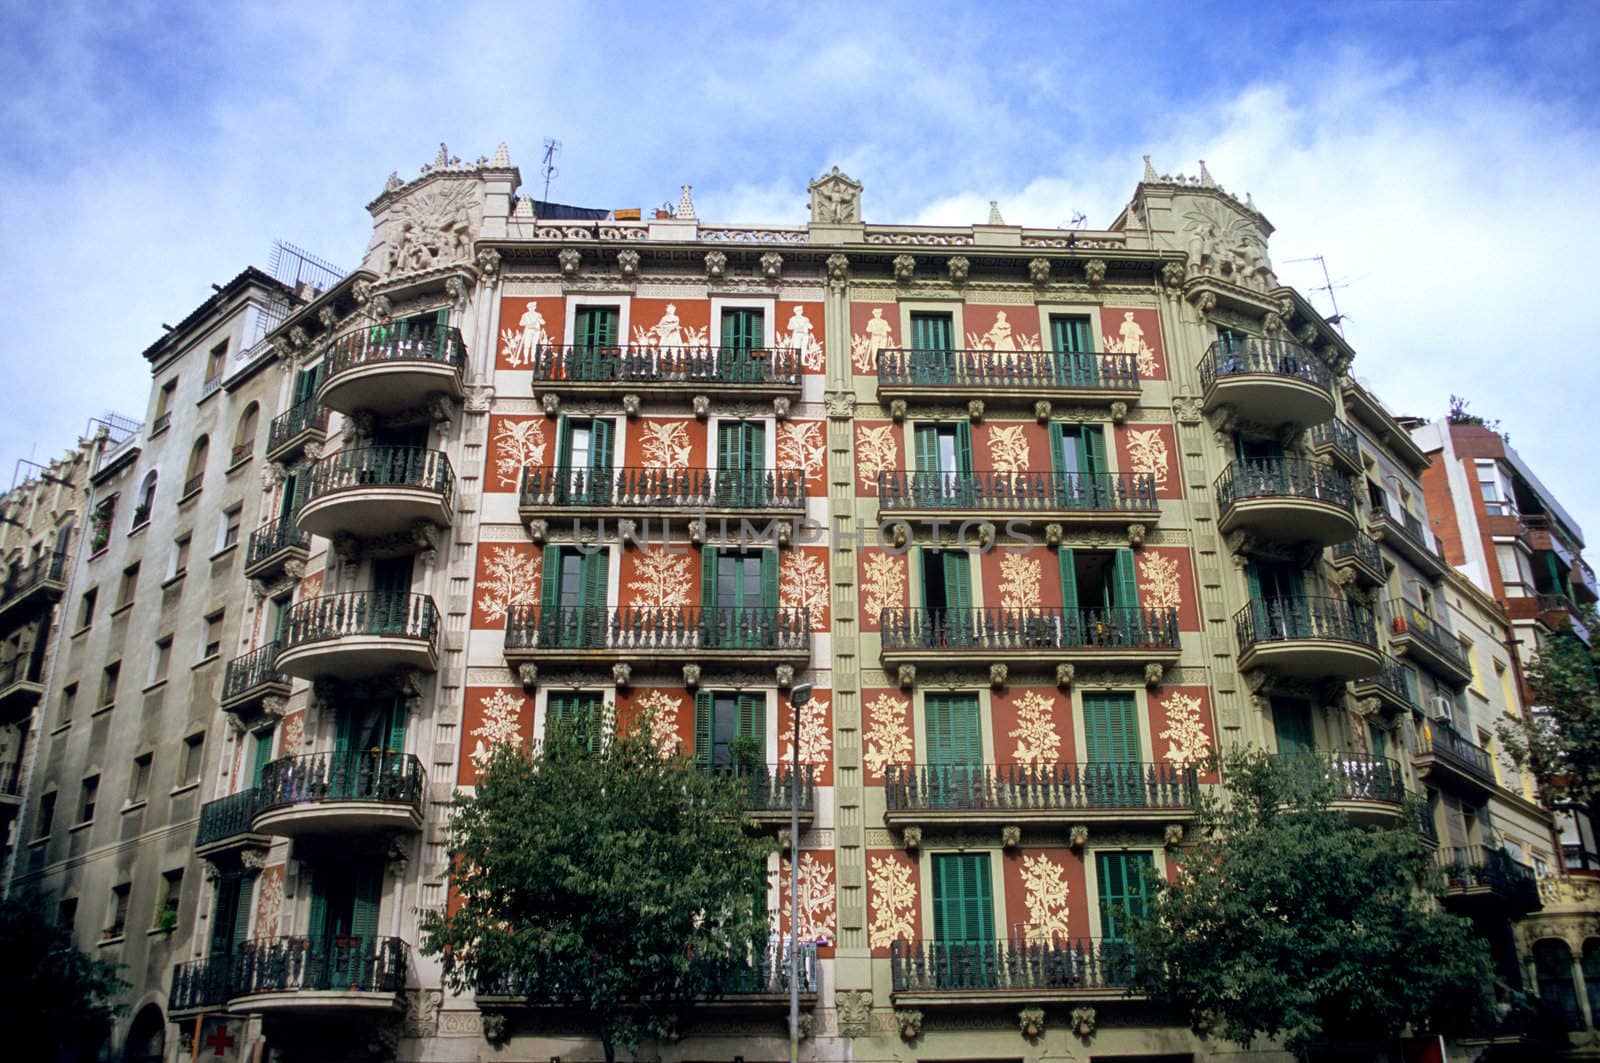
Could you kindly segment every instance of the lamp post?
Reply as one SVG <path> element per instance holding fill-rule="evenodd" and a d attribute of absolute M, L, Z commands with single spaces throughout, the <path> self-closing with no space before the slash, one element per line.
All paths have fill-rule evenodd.
<path fill-rule="evenodd" d="M 790 1063 L 798 1063 L 799 1043 L 799 959 L 798 834 L 799 818 L 800 714 L 803 707 L 810 702 L 813 684 L 805 683 L 792 686 L 789 697 L 793 712 L 793 755 L 791 769 L 791 819 L 790 842 L 791 877 L 791 931 L 789 943 L 790 1049 Z"/>

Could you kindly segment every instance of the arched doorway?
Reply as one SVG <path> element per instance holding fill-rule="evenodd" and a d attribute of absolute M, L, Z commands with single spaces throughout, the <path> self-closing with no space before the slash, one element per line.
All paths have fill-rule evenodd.
<path fill-rule="evenodd" d="M 163 1063 L 165 1052 L 166 1019 L 157 1005 L 149 1004 L 137 1013 L 126 1040 L 123 1055 L 123 1063 Z"/>

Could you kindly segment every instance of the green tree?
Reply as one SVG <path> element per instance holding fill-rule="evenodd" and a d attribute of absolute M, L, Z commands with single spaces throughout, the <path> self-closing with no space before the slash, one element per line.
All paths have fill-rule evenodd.
<path fill-rule="evenodd" d="M 699 769 L 688 757 L 656 747 L 645 719 L 598 744 L 587 739 L 600 722 L 582 715 L 555 721 L 531 754 L 507 744 L 496 749 L 472 794 L 456 797 L 449 840 L 455 896 L 447 914 L 423 913 L 423 953 L 441 956 L 446 984 L 455 990 L 488 992 L 561 1005 L 564 1019 L 575 1019 L 599 1038 L 609 1062 L 619 1047 L 632 1052 L 644 1036 L 670 1036 L 694 1003 L 712 998 L 750 972 L 752 959 L 761 955 L 769 932 L 763 903 L 769 842 L 744 829 L 743 800 L 749 786 Z"/>
<path fill-rule="evenodd" d="M 1584 643 L 1569 626 L 1545 639 L 1542 649 L 1525 663 L 1524 674 L 1533 703 L 1542 709 L 1539 715 L 1499 726 L 1500 737 L 1515 763 L 1531 769 L 1550 804 L 1571 806 L 1585 812 L 1592 822 L 1600 823 L 1600 686 L 1597 682 L 1600 654 Z M 1591 631 L 1600 631 L 1600 618 L 1592 605 L 1580 606 L 1580 618 Z"/>
<path fill-rule="evenodd" d="M 30 892 L 0 901 L 0 955 L 6 958 L 0 966 L 0 1022 L 7 1031 L 7 1040 L 20 1059 L 93 1059 L 110 1032 L 113 1018 L 121 1011 L 110 1000 L 128 987 L 118 976 L 118 965 L 92 958 L 75 948 L 70 933 L 47 915 L 43 898 Z"/>
<path fill-rule="evenodd" d="M 1153 900 L 1144 918 L 1134 918 L 1130 938 L 1134 982 L 1157 999 L 1187 1012 L 1196 1026 L 1244 1046 L 1261 1036 L 1279 1040 L 1296 1055 L 1336 1038 L 1345 1045 L 1389 1040 L 1406 1030 L 1449 1033 L 1485 1020 L 1492 975 L 1488 950 L 1467 921 L 1444 912 L 1430 899 L 1440 884 L 1431 848 L 1410 826 L 1365 827 L 1329 807 L 1333 789 L 1315 759 L 1279 763 L 1256 751 L 1234 753 L 1223 759 L 1224 793 L 1203 798 L 1199 816 L 1199 841 L 1180 856 L 1174 882 L 1152 881 Z"/>

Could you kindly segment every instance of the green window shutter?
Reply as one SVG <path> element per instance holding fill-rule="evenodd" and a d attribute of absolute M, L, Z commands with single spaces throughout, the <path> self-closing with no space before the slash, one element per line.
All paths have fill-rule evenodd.
<path fill-rule="evenodd" d="M 1309 706 L 1304 702 L 1289 698 L 1273 697 L 1270 701 L 1275 735 L 1279 753 L 1294 755 L 1307 754 L 1314 751 L 1315 746 Z"/>
<path fill-rule="evenodd" d="M 740 446 L 741 440 L 740 423 L 724 421 L 718 424 L 717 471 L 723 474 L 737 472 L 740 467 Z"/>
<path fill-rule="evenodd" d="M 345 706 L 338 711 L 336 722 L 335 754 L 345 754 L 358 747 L 359 737 L 357 733 L 359 722 L 357 718 L 357 710 L 350 706 Z"/>
<path fill-rule="evenodd" d="M 1064 611 L 1069 618 L 1075 616 L 1079 607 L 1073 549 L 1061 546 L 1058 550 L 1058 558 L 1063 605 Z"/>
<path fill-rule="evenodd" d="M 557 476 L 558 492 L 564 497 L 571 482 L 571 421 L 567 414 L 561 414 L 558 419 L 557 440 Z"/>
<path fill-rule="evenodd" d="M 369 864 L 356 869 L 354 881 L 354 900 L 351 926 L 352 936 L 358 939 L 365 945 L 370 946 L 378 936 L 378 924 L 381 896 L 382 868 Z"/>
<path fill-rule="evenodd" d="M 1101 474 L 1107 472 L 1106 450 L 1103 427 L 1096 425 L 1082 425 L 1079 432 L 1083 456 L 1082 471 L 1092 474 Z"/>
<path fill-rule="evenodd" d="M 1415 670 L 1408 665 L 1404 665 L 1401 669 L 1406 692 L 1410 699 L 1413 706 L 1420 707 L 1422 704 L 1419 679 Z"/>
<path fill-rule="evenodd" d="M 616 308 L 608 307 L 583 307 L 578 310 L 577 330 L 581 344 L 588 348 L 615 346 L 618 327 L 618 312 Z"/>
<path fill-rule="evenodd" d="M 1145 852 L 1115 852 L 1097 854 L 1097 865 L 1102 939 L 1119 941 L 1126 937 L 1129 915 L 1142 916 L 1146 912 L 1147 892 L 1146 874 L 1154 867 L 1152 854 Z"/>
<path fill-rule="evenodd" d="M 937 426 L 920 424 L 914 427 L 916 471 L 920 473 L 934 474 L 938 473 L 938 433 Z"/>
<path fill-rule="evenodd" d="M 714 610 L 718 604 L 717 586 L 719 582 L 717 578 L 719 558 L 719 551 L 716 546 L 703 546 L 701 553 L 701 567 L 702 585 L 701 604 L 704 610 Z"/>
<path fill-rule="evenodd" d="M 1086 756 L 1092 764 L 1113 765 L 1135 764 L 1139 762 L 1140 746 L 1135 700 L 1131 694 L 1100 693 L 1084 695 L 1084 721 Z"/>
<path fill-rule="evenodd" d="M 213 958 L 227 955 L 232 947 L 232 936 L 239 905 L 240 879 L 236 876 L 227 876 L 218 880 L 213 913 L 210 953 Z"/>
<path fill-rule="evenodd" d="M 271 760 L 271 748 L 274 734 L 271 730 L 256 732 L 254 746 L 254 762 L 251 786 L 257 789 L 261 784 L 261 779 L 264 767 Z"/>
<path fill-rule="evenodd" d="M 1115 552 L 1113 567 L 1113 598 L 1110 604 L 1116 607 L 1130 609 L 1138 609 L 1139 603 L 1135 559 L 1132 549 L 1122 548 Z"/>
<path fill-rule="evenodd" d="M 721 342 L 723 350 L 741 353 L 746 353 L 761 348 L 763 325 L 763 314 L 759 309 L 733 308 L 722 310 Z"/>
<path fill-rule="evenodd" d="M 972 446 L 971 441 L 970 424 L 966 421 L 959 421 L 956 426 L 956 446 L 957 472 L 970 475 L 973 471 Z"/>
<path fill-rule="evenodd" d="M 947 605 L 950 611 L 958 616 L 964 616 L 971 608 L 970 561 L 967 552 L 959 550 L 941 551 Z"/>
<path fill-rule="evenodd" d="M 765 425 L 760 422 L 743 422 L 743 458 L 742 469 L 749 474 L 759 474 L 765 469 Z"/>
<path fill-rule="evenodd" d="M 1252 604 L 1259 607 L 1264 600 L 1263 596 L 1261 576 L 1258 563 L 1252 559 L 1246 563 L 1246 575 L 1250 597 Z"/>
<path fill-rule="evenodd" d="M 1051 328 L 1052 344 L 1055 352 L 1086 353 L 1093 351 L 1088 318 L 1053 315 L 1051 319 Z"/>
<path fill-rule="evenodd" d="M 772 611 L 777 609 L 779 604 L 779 560 L 777 551 L 772 548 L 760 551 L 761 606 L 765 610 Z"/>
<path fill-rule="evenodd" d="M 935 870 L 934 937 L 942 944 L 967 944 L 990 943 L 994 941 L 994 913 L 988 854 L 939 854 L 934 857 Z M 975 971 L 971 975 L 979 978 L 979 972 Z"/>
<path fill-rule="evenodd" d="M 947 314 L 934 314 L 913 313 L 911 317 L 912 331 L 912 345 L 914 349 L 945 352 L 952 349 L 952 317 Z"/>
<path fill-rule="evenodd" d="M 546 545 L 543 552 L 541 587 L 541 611 L 547 623 L 555 621 L 555 615 L 560 603 L 561 548 L 557 546 Z"/>
<path fill-rule="evenodd" d="M 391 750 L 401 755 L 405 749 L 407 724 L 407 709 L 405 699 L 397 696 L 390 706 L 388 716 L 387 739 L 386 750 Z"/>
<path fill-rule="evenodd" d="M 595 610 L 604 610 L 607 604 L 607 586 L 609 549 L 603 548 L 582 557 L 582 585 L 580 595 L 580 605 L 585 613 Z"/>
<path fill-rule="evenodd" d="M 695 695 L 694 759 L 703 767 L 709 767 L 712 759 L 712 693 L 700 689 Z"/>
<path fill-rule="evenodd" d="M 1067 456 L 1068 452 L 1064 426 L 1061 422 L 1051 422 L 1049 426 L 1049 435 L 1053 470 L 1059 475 L 1065 474 L 1076 471 L 1073 466 L 1069 464 Z"/>
<path fill-rule="evenodd" d="M 251 913 L 254 906 L 256 875 L 251 873 L 239 878 L 238 901 L 235 911 L 228 952 L 231 955 L 237 952 L 239 944 L 248 939 Z"/>
<path fill-rule="evenodd" d="M 736 735 L 740 737 L 750 737 L 764 743 L 766 734 L 765 719 L 765 710 L 766 700 L 763 694 L 740 693 L 738 703 L 738 719 Z"/>
<path fill-rule="evenodd" d="M 968 694 L 928 694 L 925 699 L 926 744 L 928 764 L 940 766 L 980 766 L 983 761 L 980 718 L 976 697 Z"/>

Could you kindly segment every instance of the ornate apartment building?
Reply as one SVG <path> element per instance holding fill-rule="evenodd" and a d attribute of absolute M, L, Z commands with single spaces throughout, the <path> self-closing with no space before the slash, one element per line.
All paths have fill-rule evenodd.
<path fill-rule="evenodd" d="M 1541 903 L 1533 869 L 1561 876 L 1550 819 L 1491 746 L 1495 719 L 1523 711 L 1502 611 L 1456 573 L 1429 530 L 1426 453 L 1349 371 L 1354 352 L 1269 266 L 1266 217 L 1210 179 L 1146 173 L 1106 231 L 1028 229 L 1003 222 L 940 228 L 865 223 L 861 186 L 836 169 L 813 181 L 806 227 L 703 223 L 686 186 L 677 209 L 646 218 L 533 203 L 504 148 L 469 165 L 445 154 L 370 203 L 374 234 L 361 268 L 315 292 L 246 272 L 151 350 L 156 398 L 149 427 L 98 459 L 89 497 L 92 548 L 70 567 L 67 626 L 34 726 L 45 728 L 16 878 L 74 904 L 80 941 L 128 964 L 137 986 L 118 1039 L 132 1058 L 178 1058 L 199 1025 L 206 1051 L 254 1059 L 595 1059 L 600 1046 L 561 1026 L 560 1013 L 501 985 L 453 996 L 418 948 L 418 913 L 447 904 L 446 805 L 498 743 L 531 744 L 550 718 L 593 707 L 624 723 L 649 709 L 662 739 L 750 779 L 757 817 L 780 837 L 767 900 L 777 941 L 790 936 L 789 859 L 798 867 L 806 1059 L 1211 1059 L 1232 1053 L 1129 995 L 1120 911 L 1141 904 L 1145 868 L 1171 873 L 1216 746 L 1256 745 L 1332 782 L 1349 816 L 1417 828 L 1438 844 L 1453 906 L 1476 919 L 1510 985 L 1533 977 L 1512 925 Z M 676 1042 L 649 1049 L 664 1061 L 785 1056 L 787 955 L 777 944 Z M 796 725 L 787 694 L 803 682 L 814 691 Z M 798 788 L 803 829 L 788 838 L 788 806 Z M 1427 816 L 1408 819 L 1407 793 L 1426 798 Z"/>

